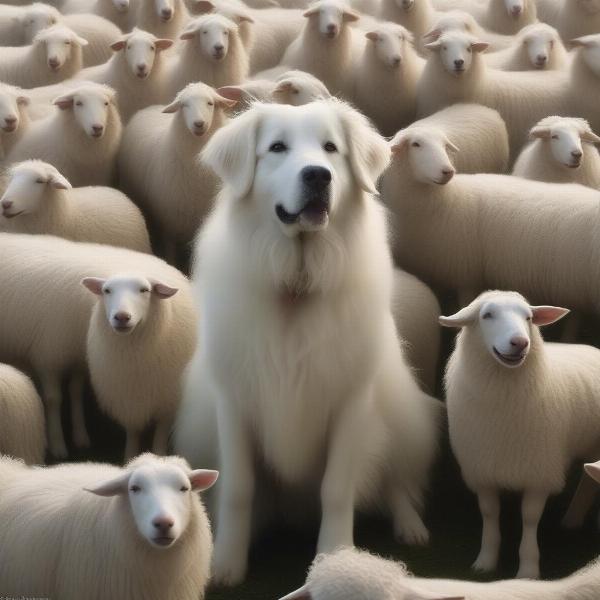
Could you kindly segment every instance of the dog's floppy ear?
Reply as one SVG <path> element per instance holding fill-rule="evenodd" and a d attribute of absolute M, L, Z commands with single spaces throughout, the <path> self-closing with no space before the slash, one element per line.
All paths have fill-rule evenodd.
<path fill-rule="evenodd" d="M 231 191 L 236 199 L 241 199 L 249 193 L 253 182 L 257 158 L 256 154 L 257 132 L 261 118 L 260 111 L 255 107 L 232 120 L 229 124 L 217 131 L 205 147 L 200 156 L 202 162 L 212 168 L 222 181 Z"/>
<path fill-rule="evenodd" d="M 348 105 L 338 101 L 332 100 L 338 108 L 345 131 L 349 152 L 350 161 L 356 181 L 365 192 L 376 193 L 376 185 L 377 181 L 389 163 L 391 156 L 391 151 L 389 145 L 370 123 L 366 117 Z"/>

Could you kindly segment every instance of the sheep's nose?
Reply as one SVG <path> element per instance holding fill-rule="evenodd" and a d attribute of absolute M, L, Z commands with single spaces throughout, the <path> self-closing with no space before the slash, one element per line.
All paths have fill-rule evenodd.
<path fill-rule="evenodd" d="M 174 525 L 174 520 L 169 517 L 156 517 L 152 522 L 153 527 L 161 533 L 166 535 L 171 530 Z"/>
<path fill-rule="evenodd" d="M 579 150 L 575 150 L 571 152 L 571 154 L 573 158 L 579 159 L 581 158 L 583 154 L 582 151 Z"/>
<path fill-rule="evenodd" d="M 194 121 L 194 124 L 193 124 L 195 128 L 200 129 L 204 127 L 204 121 L 200 120 Z"/>
<path fill-rule="evenodd" d="M 332 179 L 332 174 L 329 169 L 322 167 L 318 167 L 305 167 L 301 172 L 301 177 L 304 184 L 307 187 L 312 191 L 323 191 L 328 187 Z"/>
<path fill-rule="evenodd" d="M 138 71 L 143 72 L 145 71 L 147 67 L 145 63 L 140 63 L 136 65 L 138 66 L 137 67 Z"/>
<path fill-rule="evenodd" d="M 514 17 L 518 17 L 521 13 L 522 11 L 522 7 L 520 6 L 513 6 L 511 9 L 511 13 Z"/>
<path fill-rule="evenodd" d="M 536 62 L 539 64 L 544 64 L 547 62 L 548 58 L 546 55 L 540 54 L 536 56 Z"/>
<path fill-rule="evenodd" d="M 401 57 L 399 56 L 395 56 L 391 58 L 392 65 L 396 67 L 400 65 L 401 61 Z"/>
<path fill-rule="evenodd" d="M 92 125 L 92 129 L 95 136 L 99 136 L 103 133 L 104 129 L 104 126 L 95 124 L 96 125 Z"/>
<path fill-rule="evenodd" d="M 13 202 L 9 200 L 3 200 L 1 204 L 3 209 L 6 210 L 10 209 L 13 205 Z"/>
<path fill-rule="evenodd" d="M 510 341 L 511 346 L 517 351 L 521 352 L 527 348 L 529 344 L 529 340 L 525 337 L 521 336 L 514 336 Z"/>
<path fill-rule="evenodd" d="M 337 25 L 331 23 L 327 25 L 327 33 L 331 35 L 333 35 L 337 33 Z"/>
<path fill-rule="evenodd" d="M 48 64 L 51 69 L 57 69 L 60 65 L 58 58 L 54 57 L 52 57 L 48 59 Z"/>
<path fill-rule="evenodd" d="M 220 43 L 216 44 L 214 46 L 215 51 L 220 52 L 222 52 L 224 49 L 224 45 Z"/>
<path fill-rule="evenodd" d="M 115 322 L 116 320 L 119 324 L 124 325 L 129 323 L 131 319 L 131 314 L 123 311 L 118 311 L 114 316 Z"/>
<path fill-rule="evenodd" d="M 452 168 L 444 168 L 446 169 L 442 169 L 442 174 L 447 176 L 452 175 L 454 174 L 455 170 Z"/>
<path fill-rule="evenodd" d="M 454 61 L 454 65 L 458 68 L 459 68 L 463 67 L 464 63 L 464 60 L 462 59 L 457 59 L 455 60 Z"/>
<path fill-rule="evenodd" d="M 13 116 L 9 116 L 11 117 L 5 117 L 4 122 L 5 120 L 5 124 L 11 126 L 11 125 L 15 125 L 17 121 L 17 118 Z"/>
<path fill-rule="evenodd" d="M 161 10 L 161 15 L 162 19 L 166 20 L 170 20 L 171 19 L 173 14 L 173 10 L 169 8 L 165 8 Z"/>

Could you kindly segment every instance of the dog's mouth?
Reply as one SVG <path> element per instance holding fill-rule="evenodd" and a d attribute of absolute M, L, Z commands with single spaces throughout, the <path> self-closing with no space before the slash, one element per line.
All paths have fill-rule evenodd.
<path fill-rule="evenodd" d="M 24 210 L 12 213 L 5 210 L 4 212 L 3 210 L 3 216 L 8 219 L 11 219 L 16 217 L 24 213 L 25 212 Z"/>
<path fill-rule="evenodd" d="M 277 216 L 281 222 L 287 225 L 291 225 L 296 223 L 301 219 L 306 221 L 312 225 L 321 225 L 325 223 L 329 215 L 329 203 L 328 199 L 320 198 L 309 200 L 299 212 L 295 213 L 288 212 L 280 203 L 276 207 L 276 212 Z"/>
<path fill-rule="evenodd" d="M 521 365 L 526 360 L 526 353 L 513 354 L 515 355 L 501 353 L 493 346 L 494 356 L 503 364 L 510 367 L 517 367 Z"/>

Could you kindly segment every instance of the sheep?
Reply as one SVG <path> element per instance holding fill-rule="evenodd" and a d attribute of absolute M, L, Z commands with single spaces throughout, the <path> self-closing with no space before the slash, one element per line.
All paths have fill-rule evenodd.
<path fill-rule="evenodd" d="M 0 38 L 2 46 L 19 46 L 31 43 L 36 34 L 43 29 L 49 27 L 58 23 L 61 17 L 59 11 L 55 8 L 46 4 L 38 2 L 33 4 L 22 6 L 12 6 L 0 5 Z"/>
<path fill-rule="evenodd" d="M 217 89 L 217 93 L 222 97 L 236 102 L 235 107 L 235 113 L 242 112 L 250 108 L 253 103 L 257 101 L 264 102 L 269 102 L 273 101 L 273 93 L 278 84 L 275 81 L 266 79 L 249 79 L 242 83 L 234 86 L 222 86 Z"/>
<path fill-rule="evenodd" d="M 154 256 L 111 246 L 75 242 L 51 236 L 0 233 L 0 251 L 3 258 L 0 264 L 0 279 L 3 283 L 0 319 L 0 360 L 10 363 L 26 362 L 40 383 L 42 398 L 45 404 L 49 449 L 54 458 L 64 458 L 67 454 L 61 420 L 61 381 L 68 376 L 73 428 L 72 436 L 75 446 L 82 447 L 90 444 L 85 425 L 82 401 L 84 378 L 87 371 L 86 358 L 86 340 L 94 303 L 94 297 L 80 285 L 81 280 L 91 274 L 105 278 L 126 272 L 143 274 L 147 279 L 155 280 L 180 289 L 180 295 L 172 301 L 179 302 L 186 297 L 187 280 L 178 272 Z M 157 354 L 165 361 L 169 357 L 161 352 Z M 193 313 L 187 320 L 193 319 Z"/>
<path fill-rule="evenodd" d="M 87 45 L 87 41 L 79 36 L 72 30 L 62 25 L 55 25 L 39 32 L 35 37 L 31 45 L 20 47 L 3 47 L 0 57 L 0 80 L 5 83 L 28 88 L 60 82 L 71 77 L 79 71 L 83 65 L 82 48 Z"/>
<path fill-rule="evenodd" d="M 77 78 L 108 85 L 116 91 L 119 99 L 119 111 L 122 122 L 126 123 L 135 112 L 148 106 L 165 103 L 168 97 L 165 92 L 167 72 L 163 51 L 173 46 L 173 40 L 156 38 L 153 34 L 135 28 L 132 32 L 122 36 L 110 45 L 115 54 L 107 63 L 82 70 Z"/>
<path fill-rule="evenodd" d="M 0 453 L 22 459 L 28 464 L 43 464 L 45 455 L 46 445 L 45 422 L 42 402 L 30 378 L 20 371 L 13 367 L 5 364 L 0 364 Z"/>
<path fill-rule="evenodd" d="M 396 235 L 393 240 L 394 252 L 398 265 L 434 287 L 457 290 L 462 297 L 471 299 L 480 291 L 489 287 L 514 289 L 536 300 L 546 300 L 584 312 L 596 312 L 600 303 L 600 290 L 596 287 L 599 259 L 594 248 L 599 235 L 597 214 L 600 192 L 575 184 L 550 184 L 504 175 L 482 174 L 454 174 L 455 170 L 447 152 L 447 141 L 408 130 L 392 141 L 393 159 L 381 182 L 381 198 L 390 210 Z"/>
<path fill-rule="evenodd" d="M 183 0 L 138 0 L 137 12 L 135 22 L 138 28 L 148 31 L 161 38 L 172 39 L 176 38 L 189 20 L 190 16 Z"/>
<path fill-rule="evenodd" d="M 28 107 L 31 101 L 24 91 L 16 87 L 0 83 L 0 161 L 1 163 L 12 147 L 25 133 L 29 125 L 29 120 Z"/>
<path fill-rule="evenodd" d="M 116 600 L 198 600 L 203 598 L 209 575 L 212 546 L 210 524 L 198 493 L 212 486 L 219 475 L 216 471 L 191 470 L 186 461 L 178 457 L 160 458 L 151 454 L 142 454 L 123 468 L 98 463 L 64 464 L 46 468 L 31 469 L 7 457 L 0 457 L 0 469 L 3 484 L 0 493 L 0 510 L 3 520 L 0 542 L 3 548 L 10 548 L 10 560 L 1 560 L 0 573 L 4 594 L 19 596 L 24 593 L 68 600 L 82 598 L 109 598 Z"/>
<path fill-rule="evenodd" d="M 74 186 L 91 185 L 111 185 L 121 136 L 122 127 L 116 105 L 115 92 L 107 86 L 94 83 L 83 83 L 77 87 L 54 100 L 55 110 L 51 116 L 31 123 L 25 135 L 16 143 L 8 154 L 7 161 L 18 162 L 31 158 L 37 158 L 52 163 Z"/>
<path fill-rule="evenodd" d="M 47 234 L 66 238 L 70 240 L 112 245 L 147 253 L 151 252 L 149 237 L 144 220 L 138 208 L 121 192 L 112 188 L 96 187 L 73 188 L 67 179 L 52 165 L 38 160 L 30 160 L 11 165 L 8 171 L 8 181 L 0 202 L 2 217 L 0 221 L 0 231 L 16 233 Z"/>
<path fill-rule="evenodd" d="M 367 40 L 362 55 L 358 61 L 354 76 L 355 80 L 352 98 L 357 107 L 372 120 L 384 135 L 392 135 L 400 128 L 415 120 L 416 112 L 416 95 L 417 83 L 424 66 L 424 60 L 419 57 L 412 45 L 412 34 L 402 26 L 391 23 L 385 23 L 365 34 Z"/>
<path fill-rule="evenodd" d="M 278 103 L 299 106 L 316 100 L 330 97 L 331 95 L 324 83 L 314 76 L 309 73 L 298 70 L 288 70 L 277 77 L 275 81 L 275 87 L 272 93 L 273 100 Z"/>
<path fill-rule="evenodd" d="M 544 23 L 536 23 L 525 27 L 516 35 L 514 44 L 505 50 L 484 56 L 488 65 L 494 68 L 509 71 L 523 71 L 535 69 L 552 71 L 566 68 L 569 64 L 569 56 L 557 30 Z"/>
<path fill-rule="evenodd" d="M 150 107 L 136 114 L 125 129 L 119 157 L 119 169 L 122 188 L 127 190 L 149 216 L 160 232 L 164 252 L 171 264 L 177 264 L 178 248 L 191 242 L 204 217 L 211 208 L 217 185 L 217 179 L 210 169 L 197 162 L 197 155 L 214 133 L 227 121 L 225 110 L 234 106 L 236 102 L 220 96 L 214 89 L 202 83 L 190 84 L 176 96 L 173 102 L 166 106 Z"/>
<path fill-rule="evenodd" d="M 340 93 L 347 94 L 350 89 L 354 66 L 353 57 L 357 43 L 357 36 L 350 24 L 357 21 L 361 17 L 342 0 L 315 0 L 304 14 L 307 21 L 302 31 L 290 45 L 284 54 L 281 62 L 291 68 L 307 71 L 322 81 L 333 95 Z"/>
<path fill-rule="evenodd" d="M 137 11 L 137 0 L 67 0 L 60 9 L 63 14 L 82 13 L 90 13 L 95 14 L 113 23 L 123 32 L 129 32 L 134 24 Z"/>
<path fill-rule="evenodd" d="M 458 149 L 453 154 L 453 165 L 458 173 L 505 173 L 507 168 L 509 159 L 509 140 L 505 122 L 495 110 L 476 104 L 454 104 L 427 117 L 412 123 L 404 132 L 414 131 L 418 129 L 423 133 L 434 137 L 441 134 L 447 137 L 451 144 Z M 405 133 L 400 132 L 399 137 L 393 144 L 397 144 Z"/>
<path fill-rule="evenodd" d="M 176 56 L 171 56 L 168 64 L 169 75 L 166 87 L 171 98 L 191 82 L 200 81 L 214 87 L 239 84 L 245 80 L 249 71 L 248 56 L 240 38 L 238 26 L 228 18 L 217 14 L 210 14 L 191 20 L 179 37 L 185 42 Z"/>
<path fill-rule="evenodd" d="M 404 564 L 384 559 L 366 552 L 348 548 L 343 548 L 330 555 L 321 555 L 317 557 L 310 569 L 305 586 L 279 600 L 387 600 L 392 598 L 396 600 L 505 600 L 510 599 L 517 600 L 596 600 L 600 577 L 600 563 L 596 561 L 566 578 L 554 581 L 532 581 L 508 580 L 483 583 L 468 581 L 421 578 L 410 576 Z"/>
<path fill-rule="evenodd" d="M 500 542 L 499 519 L 499 492 L 506 489 L 523 492 L 523 529 L 518 577 L 539 578 L 539 551 L 537 543 L 537 526 L 549 495 L 559 493 L 564 487 L 568 470 L 574 460 L 593 456 L 600 447 L 600 434 L 596 426 L 600 413 L 600 350 L 584 345 L 544 343 L 538 327 L 556 322 L 568 313 L 567 309 L 550 306 L 530 306 L 523 296 L 515 292 L 492 291 L 483 293 L 453 316 L 439 318 L 441 326 L 462 328 L 446 369 L 445 383 L 451 446 L 460 466 L 465 483 L 477 494 L 483 519 L 482 548 L 473 567 L 485 571 L 496 569 Z"/>
<path fill-rule="evenodd" d="M 195 349 L 195 314 L 188 283 L 180 289 L 141 275 L 120 274 L 106 279 L 87 276 L 81 283 L 99 299 L 93 311 L 87 338 L 87 354 L 92 383 L 100 407 L 125 429 L 127 434 L 125 457 L 129 459 L 137 455 L 141 447 L 140 436 L 150 423 L 156 423 L 153 445 L 153 452 L 166 455 L 169 436 L 181 398 L 183 370 L 189 362 Z M 166 344 L 170 347 L 168 356 L 158 350 Z M 170 300 L 177 293 L 178 299 Z"/>
<path fill-rule="evenodd" d="M 570 41 L 570 45 L 576 49 L 574 58 L 571 66 L 569 88 L 571 94 L 570 98 L 575 114 L 570 115 L 586 118 L 594 131 L 600 131 L 600 111 L 595 100 L 600 94 L 600 33 L 577 38 Z M 563 114 L 555 111 L 547 114 Z"/>
<path fill-rule="evenodd" d="M 600 190 L 600 155 L 595 145 L 600 143 L 600 137 L 595 134 L 585 119 L 552 116 L 543 119 L 532 128 L 529 134 L 531 141 L 521 152 L 513 169 L 513 175 L 535 180 L 560 183 L 578 183 Z"/>
<path fill-rule="evenodd" d="M 554 0 L 551 4 L 551 15 L 546 16 L 545 20 L 552 23 L 556 27 L 563 39 L 568 40 L 574 38 L 598 33 L 600 30 L 600 2 L 597 0 Z"/>

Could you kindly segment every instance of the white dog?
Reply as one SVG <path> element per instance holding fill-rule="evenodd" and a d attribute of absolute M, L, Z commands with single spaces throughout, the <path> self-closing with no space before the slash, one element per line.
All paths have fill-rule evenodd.
<path fill-rule="evenodd" d="M 396 533 L 409 543 L 425 543 L 429 535 L 418 513 L 436 448 L 440 404 L 420 390 L 404 359 L 391 314 L 392 268 L 383 208 L 373 198 L 376 181 L 389 161 L 390 149 L 361 114 L 337 100 L 324 100 L 299 107 L 258 104 L 215 134 L 203 152 L 203 159 L 222 178 L 224 186 L 196 244 L 195 284 L 201 317 L 202 342 L 190 366 L 175 436 L 176 450 L 194 463 L 213 459 L 217 426 L 221 479 L 214 576 L 219 583 L 234 584 L 242 580 L 246 572 L 257 464 L 264 465 L 285 485 L 301 491 L 320 485 L 322 517 L 318 548 L 322 553 L 353 542 L 354 504 L 369 502 L 383 505 L 393 513 Z"/>

